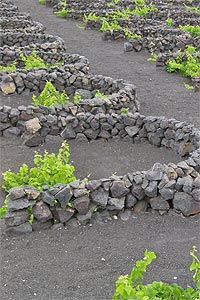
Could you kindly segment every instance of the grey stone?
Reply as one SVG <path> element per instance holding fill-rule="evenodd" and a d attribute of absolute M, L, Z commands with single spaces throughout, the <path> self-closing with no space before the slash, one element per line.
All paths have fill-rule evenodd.
<path fill-rule="evenodd" d="M 186 216 L 188 216 L 200 213 L 200 202 L 195 201 L 193 197 L 190 195 L 184 192 L 176 192 L 174 196 L 173 203 L 174 209 L 181 212 Z"/>
<path fill-rule="evenodd" d="M 120 212 L 119 214 L 119 218 L 123 221 L 128 221 L 131 216 L 131 211 L 129 209 L 125 209 L 125 210 Z"/>
<path fill-rule="evenodd" d="M 20 234 L 31 233 L 32 231 L 32 227 L 30 223 L 28 222 L 21 224 L 17 226 L 12 227 L 8 227 L 6 230 L 6 233 L 11 234 Z"/>
<path fill-rule="evenodd" d="M 14 82 L 12 77 L 9 75 L 3 75 L 1 79 L 0 87 L 3 93 L 7 94 L 11 94 L 15 93 L 16 89 L 16 86 Z"/>
<path fill-rule="evenodd" d="M 164 198 L 160 196 L 153 198 L 150 199 L 151 208 L 157 210 L 168 210 L 170 207 L 169 203 Z"/>
<path fill-rule="evenodd" d="M 9 211 L 13 211 L 22 210 L 22 209 L 27 208 L 31 206 L 35 205 L 35 201 L 30 201 L 26 198 L 23 199 L 23 198 L 18 199 L 13 201 L 8 198 L 8 205 Z"/>
<path fill-rule="evenodd" d="M 125 204 L 125 197 L 120 197 L 122 198 L 109 198 L 108 203 L 109 206 L 108 207 L 109 210 L 122 210 L 124 208 Z"/>
<path fill-rule="evenodd" d="M 142 185 L 133 184 L 131 191 L 131 192 L 138 200 L 142 200 L 145 196 L 145 194 L 144 189 L 140 186 Z"/>
<path fill-rule="evenodd" d="M 49 229 L 53 226 L 53 221 L 52 219 L 47 221 L 44 223 L 42 223 L 42 222 L 35 219 L 34 218 L 32 225 L 33 232 L 34 231 L 39 231 Z"/>
<path fill-rule="evenodd" d="M 101 186 L 101 180 L 92 180 L 88 181 L 88 182 L 87 186 L 90 191 L 94 191 L 95 190 Z"/>
<path fill-rule="evenodd" d="M 173 199 L 174 194 L 175 190 L 166 188 L 165 187 L 161 189 L 160 188 L 159 192 L 164 199 L 167 200 Z"/>
<path fill-rule="evenodd" d="M 78 198 L 76 198 L 73 202 L 73 208 L 75 208 L 78 212 L 78 213 L 82 215 L 87 214 L 87 213 L 89 210 L 90 199 L 88 195 L 83 195 L 85 196 L 82 196 Z"/>
<path fill-rule="evenodd" d="M 126 125 L 125 130 L 128 134 L 131 138 L 132 137 L 136 135 L 137 135 L 138 131 L 139 133 L 139 128 L 136 126 L 127 126 Z"/>
<path fill-rule="evenodd" d="M 146 173 L 146 178 L 149 180 L 161 180 L 163 175 L 163 171 L 164 171 L 163 165 L 162 165 L 159 163 L 155 163 L 151 170 Z"/>
<path fill-rule="evenodd" d="M 9 192 L 9 196 L 10 200 L 14 200 L 24 197 L 25 193 L 23 188 L 21 187 L 14 187 L 10 189 Z"/>
<path fill-rule="evenodd" d="M 14 136 L 20 136 L 21 134 L 21 130 L 17 127 L 10 127 L 8 128 L 3 131 L 3 135 L 6 137 L 12 138 Z"/>
<path fill-rule="evenodd" d="M 83 225 L 85 225 L 90 222 L 90 221 L 92 217 L 92 212 L 89 210 L 86 214 L 82 215 L 84 214 L 76 214 L 76 217 L 79 222 Z"/>
<path fill-rule="evenodd" d="M 40 191 L 36 189 L 37 188 L 31 186 L 25 185 L 24 188 L 25 194 L 26 192 L 26 198 L 27 196 L 28 200 L 35 200 L 39 197 L 40 193 Z"/>
<path fill-rule="evenodd" d="M 86 129 L 84 132 L 85 136 L 88 138 L 94 140 L 92 139 L 96 139 L 99 134 L 100 130 L 98 130 Z"/>
<path fill-rule="evenodd" d="M 108 192 L 106 191 L 101 187 L 100 187 L 94 191 L 90 194 L 92 201 L 100 207 L 105 208 L 107 204 L 108 200 Z"/>
<path fill-rule="evenodd" d="M 147 187 L 145 189 L 145 194 L 149 197 L 156 197 L 157 195 L 158 186 L 157 185 L 157 181 L 151 181 Z"/>
<path fill-rule="evenodd" d="M 73 194 L 70 187 L 68 186 L 64 186 L 66 187 L 61 188 L 58 193 L 55 194 L 55 199 L 58 200 L 62 208 L 66 207 L 66 206 L 70 200 L 72 198 Z"/>
<path fill-rule="evenodd" d="M 29 221 L 29 214 L 28 210 L 24 209 L 25 210 L 21 210 L 13 212 L 7 212 L 5 219 L 5 224 L 8 226 L 17 226 L 26 222 Z"/>
<path fill-rule="evenodd" d="M 142 212 L 146 212 L 147 210 L 148 205 L 147 201 L 143 200 L 141 200 L 137 202 L 134 207 L 134 212 L 138 213 Z"/>
<path fill-rule="evenodd" d="M 135 196 L 130 193 L 126 196 L 125 207 L 128 208 L 133 208 L 137 202 L 137 200 Z"/>
<path fill-rule="evenodd" d="M 115 180 L 117 181 L 113 181 L 113 182 L 110 189 L 111 195 L 114 198 L 119 198 L 124 196 L 128 194 L 130 190 L 125 186 L 125 181 L 119 180 Z"/>
<path fill-rule="evenodd" d="M 196 201 L 200 202 L 200 187 L 199 189 L 195 189 L 192 191 L 192 195 L 195 201 Z"/>
<path fill-rule="evenodd" d="M 81 98 L 84 99 L 91 99 L 92 97 L 92 95 L 90 91 L 89 90 L 81 89 L 77 89 L 76 91 L 79 95 L 80 93 Z"/>
<path fill-rule="evenodd" d="M 65 128 L 61 133 L 62 134 L 60 134 L 63 139 L 72 139 L 76 137 L 76 133 L 74 128 L 73 128 L 71 124 L 68 124 Z"/>
<path fill-rule="evenodd" d="M 49 204 L 51 206 L 55 205 L 54 204 L 55 198 L 47 191 L 45 191 L 41 193 L 41 200 L 45 203 Z"/>
<path fill-rule="evenodd" d="M 88 140 L 86 136 L 82 133 L 78 133 L 76 136 L 76 140 L 79 142 L 88 142 Z"/>
<path fill-rule="evenodd" d="M 53 216 L 49 208 L 46 204 L 41 201 L 39 201 L 39 203 L 38 201 L 32 209 L 32 212 L 35 218 L 39 221 L 43 223 L 53 218 Z"/>
<path fill-rule="evenodd" d="M 24 133 L 22 136 L 23 142 L 23 144 L 29 147 L 35 147 L 41 145 L 44 141 L 43 137 L 38 133 L 32 135 Z"/>
<path fill-rule="evenodd" d="M 24 123 L 25 129 L 27 132 L 27 133 L 31 135 L 34 134 L 39 131 L 40 128 L 41 130 L 41 126 L 38 118 L 37 117 L 32 119 L 31 119 L 27 121 Z"/>
<path fill-rule="evenodd" d="M 77 198 L 88 194 L 88 190 L 85 188 L 81 189 L 74 189 L 74 193 L 73 191 L 74 194 L 74 197 Z"/>
<path fill-rule="evenodd" d="M 125 52 L 129 52 L 133 51 L 133 45 L 131 43 L 127 42 L 125 42 L 124 45 L 124 50 Z"/>
<path fill-rule="evenodd" d="M 75 210 L 71 208 L 65 208 L 55 207 L 52 212 L 53 212 L 54 219 L 55 219 L 60 222 L 63 223 L 67 222 L 74 216 L 75 212 Z"/>

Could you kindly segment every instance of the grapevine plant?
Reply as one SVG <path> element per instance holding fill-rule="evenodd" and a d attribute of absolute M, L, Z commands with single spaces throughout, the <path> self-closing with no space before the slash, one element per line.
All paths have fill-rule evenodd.
<path fill-rule="evenodd" d="M 118 279 L 116 283 L 116 290 L 112 298 L 114 300 L 200 300 L 200 261 L 195 254 L 197 248 L 194 246 L 190 253 L 192 258 L 192 262 L 190 266 L 190 271 L 194 271 L 193 280 L 194 280 L 195 288 L 189 287 L 185 289 L 175 283 L 170 284 L 163 282 L 157 282 L 155 281 L 147 285 L 143 284 L 142 279 L 143 275 L 146 271 L 148 264 L 149 266 L 156 257 L 156 253 L 146 250 L 144 254 L 144 259 L 140 261 L 136 261 L 136 266 L 134 267 L 129 275 L 121 276 Z"/>

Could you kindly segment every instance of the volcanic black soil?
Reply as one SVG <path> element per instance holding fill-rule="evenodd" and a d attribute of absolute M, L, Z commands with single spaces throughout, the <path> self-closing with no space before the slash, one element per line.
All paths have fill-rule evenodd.
<path fill-rule="evenodd" d="M 192 284 L 192 275 L 187 271 L 191 261 L 189 252 L 194 244 L 200 249 L 200 242 L 199 235 L 200 223 L 199 216 L 184 219 L 181 215 L 161 216 L 155 214 L 145 213 L 133 216 L 127 223 L 117 220 L 110 223 L 88 226 L 62 228 L 13 237 L 8 236 L 3 234 L 3 222 L 1 222 L 2 235 L 1 240 L 1 300 L 107 300 L 111 299 L 115 286 L 115 282 L 118 276 L 130 272 L 136 259 L 141 259 L 146 248 L 156 252 L 158 258 L 149 269 L 144 281 L 160 280 L 179 283 L 185 287 Z M 125 79 L 136 85 L 138 97 L 141 103 L 141 113 L 148 115 L 163 115 L 192 123 L 198 128 L 200 124 L 200 94 L 186 90 L 183 83 L 188 81 L 177 74 L 169 74 L 160 69 L 156 69 L 154 63 L 147 62 L 148 54 L 144 52 L 140 53 L 123 53 L 123 46 L 121 42 L 109 43 L 103 42 L 99 33 L 94 31 L 78 29 L 79 22 L 61 19 L 52 14 L 52 9 L 41 6 L 37 0 L 15 0 L 14 3 L 19 6 L 20 11 L 29 12 L 33 20 L 39 21 L 45 25 L 48 33 L 62 37 L 67 47 L 68 52 L 85 55 L 89 59 L 91 69 L 93 73 Z M 148 169 L 155 161 L 166 162 L 172 161 L 176 162 L 181 158 L 166 149 L 158 149 L 147 144 L 133 145 L 121 142 L 94 142 L 90 144 L 70 141 L 71 159 L 76 168 L 76 177 L 83 178 L 91 173 L 91 178 L 106 177 L 115 172 L 120 175 L 136 170 Z M 60 139 L 52 138 L 46 145 L 36 149 L 29 149 L 21 145 L 20 138 L 16 141 L 6 138 L 1 138 L 1 172 L 9 168 L 16 170 L 24 162 L 31 164 L 34 150 L 42 151 L 45 147 L 49 152 L 57 150 L 60 144 Z M 31 104 L 31 97 L 1 97 L 2 104 L 15 107 L 21 104 Z M 1 204 L 3 200 L 3 193 L 1 193 Z"/>

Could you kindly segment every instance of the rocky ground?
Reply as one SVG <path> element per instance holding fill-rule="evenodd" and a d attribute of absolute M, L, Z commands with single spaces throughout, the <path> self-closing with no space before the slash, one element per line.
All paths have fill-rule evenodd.
<path fill-rule="evenodd" d="M 147 282 L 154 280 L 174 281 L 185 286 L 192 284 L 192 277 L 188 270 L 190 259 L 189 252 L 194 244 L 200 249 L 199 229 L 200 225 L 199 216 L 188 218 L 183 218 L 179 215 L 173 216 L 160 216 L 146 213 L 141 215 L 136 215 L 127 222 L 118 221 L 101 225 L 95 224 L 91 227 L 71 227 L 38 232 L 23 236 L 13 237 L 2 235 L 1 242 L 1 296 L 3 300 L 60 300 L 64 299 L 75 300 L 107 300 L 111 299 L 115 286 L 115 281 L 119 275 L 130 272 L 135 260 L 142 258 L 143 252 L 147 248 L 156 252 L 159 259 L 153 265 L 145 278 Z M 98 32 L 78 29 L 79 23 L 58 18 L 52 14 L 52 9 L 41 6 L 37 0 L 14 0 L 20 11 L 30 12 L 33 20 L 42 22 L 47 28 L 48 33 L 61 36 L 64 40 L 69 52 L 85 55 L 90 60 L 91 70 L 95 73 L 128 80 L 137 86 L 138 96 L 141 103 L 141 113 L 148 115 L 163 115 L 192 123 L 199 127 L 200 119 L 199 94 L 186 90 L 183 84 L 188 81 L 176 74 L 169 74 L 146 61 L 150 54 L 144 53 L 123 53 L 123 46 L 120 42 L 110 43 L 102 42 Z M 133 148 L 134 157 L 131 164 L 127 165 L 126 160 L 130 152 L 130 145 L 121 142 L 120 146 L 109 143 L 97 143 L 77 145 L 72 141 L 71 146 L 71 157 L 77 169 L 77 176 L 84 177 L 91 173 L 94 178 L 106 176 L 115 171 L 119 174 L 125 172 L 130 168 L 146 169 L 159 159 L 163 162 L 177 161 L 178 157 L 170 152 L 166 152 L 148 145 L 143 146 L 137 145 Z M 30 150 L 19 145 L 15 146 L 11 141 L 2 139 L 1 158 L 1 171 L 8 167 L 15 168 L 25 161 L 30 160 Z M 14 101 L 25 104 L 30 103 L 30 97 L 3 98 L 2 103 L 9 105 Z M 49 151 L 55 151 L 58 147 L 59 141 L 50 142 L 47 146 Z M 100 155 L 103 159 L 103 165 Z"/>

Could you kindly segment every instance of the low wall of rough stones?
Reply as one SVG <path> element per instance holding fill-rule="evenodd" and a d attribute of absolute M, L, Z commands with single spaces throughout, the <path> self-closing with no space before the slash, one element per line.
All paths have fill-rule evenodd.
<path fill-rule="evenodd" d="M 11 47 L 14 46 L 21 47 L 28 46 L 31 44 L 40 44 L 38 45 L 50 43 L 48 44 L 54 44 L 54 46 L 58 45 L 58 48 L 61 48 L 63 52 L 64 42 L 60 37 L 46 34 L 42 34 L 26 33 L 19 32 L 11 33 L 13 32 L 8 33 L 0 32 L 0 47 L 7 46 Z"/>
<path fill-rule="evenodd" d="M 7 202 L 9 210 L 5 218 L 6 232 L 23 233 L 49 228 L 50 228 L 56 223 L 67 225 L 75 221 L 79 224 L 84 224 L 119 218 L 126 221 L 133 213 L 150 211 L 162 214 L 177 212 L 187 216 L 196 214 L 200 212 L 200 179 L 199 172 L 195 171 L 200 168 L 200 151 L 199 149 L 192 153 L 190 158 L 177 164 L 170 163 L 166 165 L 157 163 L 148 171 L 137 172 L 129 173 L 123 176 L 118 176 L 114 175 L 108 178 L 85 181 L 77 180 L 69 184 L 58 184 L 51 188 L 44 186 L 41 192 L 30 186 L 12 188 L 9 192 Z M 32 217 L 34 216 L 33 223 L 29 222 L 30 218 L 29 207 L 32 207 Z"/>
<path fill-rule="evenodd" d="M 26 47 L 21 48 L 13 47 L 14 48 L 9 47 L 9 48 L 4 46 L 0 48 L 0 65 L 7 66 L 15 62 L 16 64 L 17 69 L 23 69 L 24 65 L 24 63 L 21 58 L 20 55 L 22 54 L 27 57 L 28 56 L 32 54 L 33 50 L 37 51 L 37 57 L 40 57 L 45 63 L 46 64 L 52 65 L 52 66 L 58 63 L 62 63 L 61 68 L 62 71 L 64 65 L 75 64 L 81 64 L 83 68 L 83 72 L 87 74 L 87 67 L 89 70 L 89 63 L 88 59 L 83 56 L 81 56 L 77 54 L 70 54 L 65 52 L 57 51 L 57 48 L 53 48 L 53 45 L 46 45 L 42 44 L 42 48 L 40 44 L 37 48 L 32 48 L 28 46 Z M 17 70 L 17 72 L 23 73 L 23 70 Z M 2 74 L 7 74 L 7 72 L 3 72 L 2 70 Z M 43 49 L 45 45 L 47 49 L 43 50 Z M 81 70 L 80 66 L 77 70 Z M 51 72 L 53 69 L 52 67 Z"/>
<path fill-rule="evenodd" d="M 29 20 L 25 20 L 16 18 L 1 18 L 0 23 L 0 30 L 4 31 L 5 32 L 12 32 L 18 31 L 36 33 L 42 33 L 45 31 L 45 27 L 41 23 Z"/>

